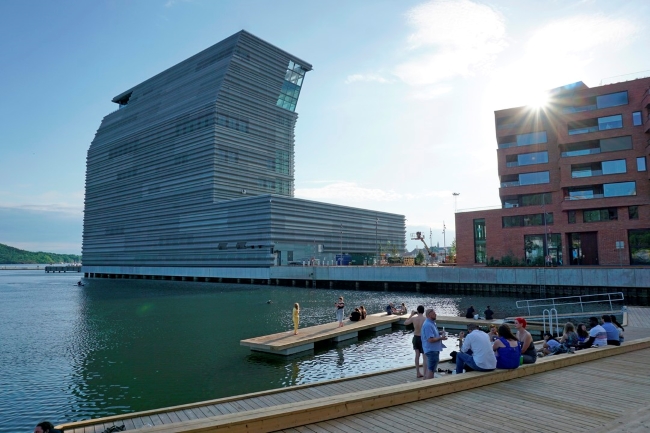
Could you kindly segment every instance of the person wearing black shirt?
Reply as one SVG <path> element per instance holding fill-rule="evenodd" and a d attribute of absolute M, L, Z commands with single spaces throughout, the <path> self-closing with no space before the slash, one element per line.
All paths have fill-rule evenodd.
<path fill-rule="evenodd" d="M 359 308 L 355 308 L 355 310 L 351 312 L 350 318 L 350 322 L 351 321 L 355 322 L 360 320 L 361 318 L 361 313 L 359 310 Z"/>
<path fill-rule="evenodd" d="M 493 320 L 493 318 L 494 312 L 491 310 L 489 304 L 484 312 L 485 318 L 485 320 Z"/>
<path fill-rule="evenodd" d="M 473 305 L 467 309 L 466 316 L 464 317 L 468 318 L 473 319 L 475 314 L 475 310 L 473 306 Z"/>

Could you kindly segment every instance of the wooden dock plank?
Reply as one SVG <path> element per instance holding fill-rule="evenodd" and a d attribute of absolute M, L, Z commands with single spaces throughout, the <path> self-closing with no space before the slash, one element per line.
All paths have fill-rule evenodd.
<path fill-rule="evenodd" d="M 252 349 L 263 350 L 271 352 L 275 351 L 279 351 L 317 342 L 334 339 L 336 337 L 350 333 L 356 333 L 384 325 L 389 325 L 400 321 L 404 316 L 390 315 L 386 315 L 386 313 L 378 313 L 376 314 L 368 315 L 366 319 L 358 322 L 352 322 L 346 319 L 344 327 L 339 327 L 337 322 L 333 322 L 300 329 L 296 336 L 290 331 L 262 336 L 245 339 L 240 341 L 240 345 L 249 347 Z"/>

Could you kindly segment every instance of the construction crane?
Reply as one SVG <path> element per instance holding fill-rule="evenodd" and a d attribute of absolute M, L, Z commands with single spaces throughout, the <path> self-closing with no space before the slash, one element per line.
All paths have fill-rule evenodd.
<path fill-rule="evenodd" d="M 427 252 L 430 257 L 434 258 L 436 257 L 436 253 L 430 251 L 430 250 L 425 241 L 425 239 L 422 233 L 423 232 L 416 232 L 415 234 L 411 234 L 411 239 L 414 240 L 421 240 Z"/>

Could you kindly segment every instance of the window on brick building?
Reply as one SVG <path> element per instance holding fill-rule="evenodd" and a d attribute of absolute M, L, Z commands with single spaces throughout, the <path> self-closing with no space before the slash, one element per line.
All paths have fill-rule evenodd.
<path fill-rule="evenodd" d="M 475 257 L 475 263 L 486 263 L 486 230 L 485 219 L 473 219 L 474 227 L 474 235 Z"/>
<path fill-rule="evenodd" d="M 628 209 L 628 215 L 630 220 L 637 220 L 639 219 L 638 212 L 638 206 L 629 206 Z"/>
<path fill-rule="evenodd" d="M 647 170 L 646 157 L 638 157 L 637 160 L 637 170 L 640 171 L 645 171 Z"/>
<path fill-rule="evenodd" d="M 650 229 L 641 229 L 639 230 L 628 230 L 628 238 L 630 253 L 630 265 L 650 265 Z"/>
<path fill-rule="evenodd" d="M 568 223 L 571 224 L 575 224 L 576 222 L 576 211 L 568 211 L 567 213 L 568 219 Z"/>
<path fill-rule="evenodd" d="M 585 223 L 589 222 L 610 221 L 618 219 L 617 208 L 607 208 L 603 209 L 583 210 L 583 219 Z"/>
<path fill-rule="evenodd" d="M 642 125 L 642 116 L 640 111 L 638 111 L 632 113 L 633 123 L 634 126 L 638 126 Z"/>

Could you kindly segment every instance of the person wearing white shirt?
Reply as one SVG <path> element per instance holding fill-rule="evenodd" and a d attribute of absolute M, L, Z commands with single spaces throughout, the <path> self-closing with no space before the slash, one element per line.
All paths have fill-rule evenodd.
<path fill-rule="evenodd" d="M 476 324 L 468 324 L 468 333 L 467 337 L 462 331 L 459 335 L 459 339 L 465 337 L 461 350 L 456 357 L 456 373 L 461 374 L 466 366 L 473 370 L 485 372 L 495 370 L 497 362 L 489 335 L 480 330 Z"/>

